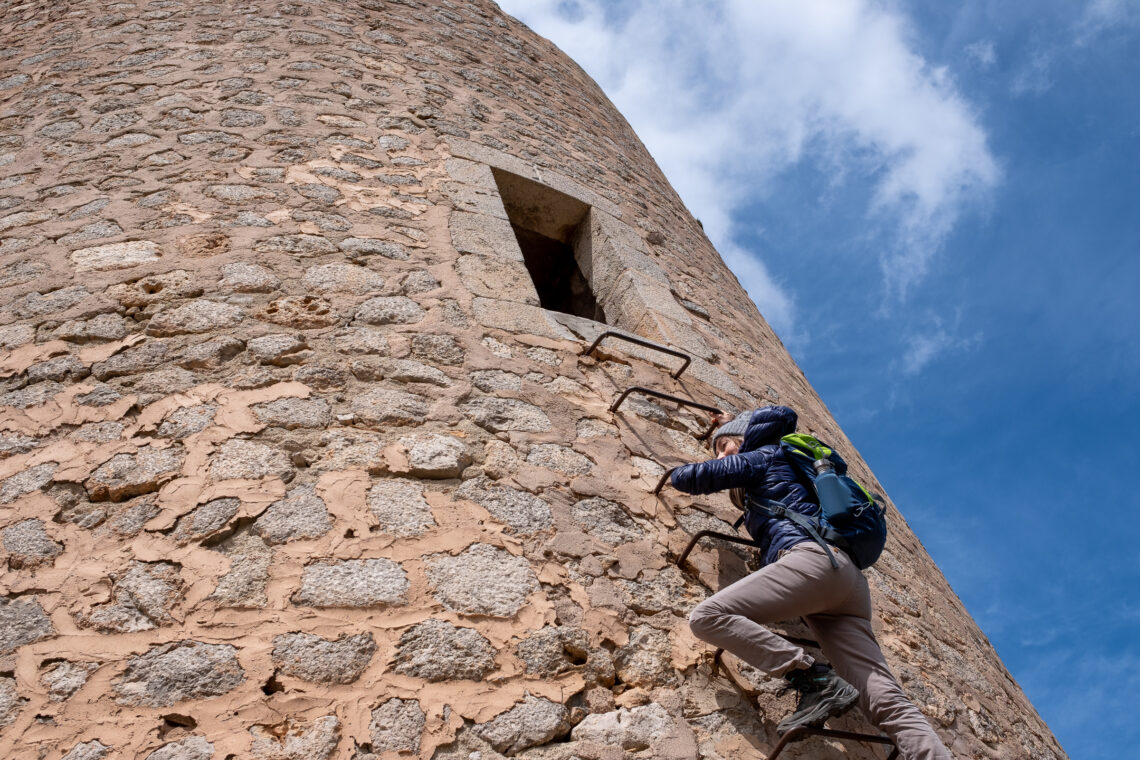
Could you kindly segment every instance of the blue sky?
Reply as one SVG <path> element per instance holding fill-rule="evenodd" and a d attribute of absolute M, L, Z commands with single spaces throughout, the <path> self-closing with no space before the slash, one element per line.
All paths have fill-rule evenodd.
<path fill-rule="evenodd" d="M 1079 0 L 915 2 L 911 0 L 502 0 L 502 6 L 567 51 L 598 81 L 631 123 L 858 447 L 1072 759 L 1133 757 L 1140 738 L 1134 707 L 1140 693 L 1140 522 L 1133 432 L 1140 422 L 1140 18 L 1136 0 Z"/>

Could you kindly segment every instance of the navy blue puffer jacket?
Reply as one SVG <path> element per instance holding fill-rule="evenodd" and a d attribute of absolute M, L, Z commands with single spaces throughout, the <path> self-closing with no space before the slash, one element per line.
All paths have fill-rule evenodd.
<path fill-rule="evenodd" d="M 704 462 L 685 465 L 674 470 L 671 476 L 672 485 L 683 492 L 701 494 L 742 487 L 753 500 L 771 499 L 806 515 L 816 515 L 819 508 L 814 492 L 797 480 L 793 467 L 787 460 L 780 446 L 781 437 L 796 431 L 797 415 L 792 409 L 782 406 L 769 406 L 754 411 L 744 434 L 742 446 L 737 454 Z M 779 552 L 803 542 L 812 540 L 808 534 L 789 520 L 771 517 L 760 510 L 752 510 L 745 521 L 750 535 L 758 542 L 764 564 L 776 561 Z"/>

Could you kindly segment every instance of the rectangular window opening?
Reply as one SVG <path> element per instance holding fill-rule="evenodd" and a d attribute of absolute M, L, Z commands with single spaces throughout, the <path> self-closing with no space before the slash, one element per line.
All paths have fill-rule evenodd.
<path fill-rule="evenodd" d="M 523 177 L 493 168 L 492 172 L 526 265 L 543 308 L 606 323 L 606 317 L 591 288 L 586 275 L 592 268 L 589 222 L 590 206 L 576 199 Z"/>

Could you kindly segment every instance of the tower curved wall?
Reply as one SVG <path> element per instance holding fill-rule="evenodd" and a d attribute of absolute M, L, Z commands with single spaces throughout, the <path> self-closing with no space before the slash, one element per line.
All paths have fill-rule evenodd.
<path fill-rule="evenodd" d="M 621 391 L 637 385 L 729 410 L 776 402 L 797 408 L 804 428 L 843 449 L 858 479 L 882 489 L 619 113 L 574 62 L 489 2 L 148 2 L 0 2 L 0 613 L 0 754 L 6 757 L 457 757 L 762 757 L 774 744 L 774 725 L 792 706 L 771 681 L 729 659 L 742 690 L 710 668 L 708 649 L 689 634 L 685 615 L 698 600 L 749 571 L 750 555 L 729 545 L 701 545 L 682 569 L 674 561 L 696 530 L 727 529 L 735 516 L 726 500 L 651 493 L 665 468 L 703 457 L 704 413 L 635 393 L 616 413 L 609 407 Z M 868 574 L 876 604 L 875 629 L 902 684 L 960 758 L 1063 757 L 1062 751 L 894 507 L 887 554 Z M 561 313 L 535 284 L 525 230 L 567 251 L 590 312 Z M 589 357 L 582 350 L 607 328 L 675 347 L 693 360 L 677 380 L 679 359 L 611 338 Z M 867 750 L 834 747 L 834 756 L 870 757 Z M 857 715 L 841 725 L 867 730 Z"/>

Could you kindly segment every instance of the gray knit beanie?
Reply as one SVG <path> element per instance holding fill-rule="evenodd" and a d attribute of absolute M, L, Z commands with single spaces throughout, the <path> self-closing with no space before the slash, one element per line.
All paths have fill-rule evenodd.
<path fill-rule="evenodd" d="M 711 446 L 715 452 L 718 439 L 724 436 L 743 436 L 747 428 L 754 410 L 747 410 L 739 414 L 733 419 L 717 428 L 713 433 L 711 437 Z"/>

